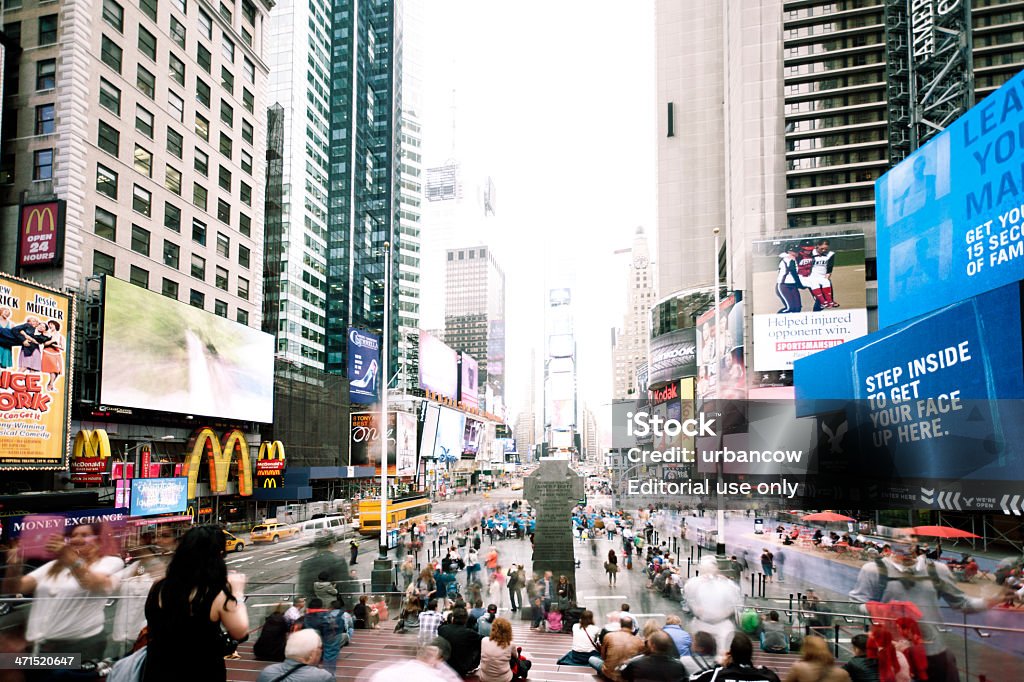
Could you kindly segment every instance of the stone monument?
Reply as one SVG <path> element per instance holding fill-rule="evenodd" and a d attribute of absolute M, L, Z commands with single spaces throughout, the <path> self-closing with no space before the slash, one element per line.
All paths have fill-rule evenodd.
<path fill-rule="evenodd" d="M 524 497 L 536 512 L 533 558 L 534 579 L 542 578 L 544 571 L 551 570 L 556 581 L 560 575 L 566 575 L 575 588 L 575 562 L 571 515 L 572 509 L 584 495 L 584 479 L 569 466 L 569 461 L 564 459 L 545 458 L 540 460 L 540 466 L 524 481 Z"/>

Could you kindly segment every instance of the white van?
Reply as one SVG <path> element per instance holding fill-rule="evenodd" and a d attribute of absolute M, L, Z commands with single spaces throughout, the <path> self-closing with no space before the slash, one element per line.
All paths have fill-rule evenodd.
<path fill-rule="evenodd" d="M 327 516 L 306 521 L 296 524 L 299 529 L 299 537 L 306 540 L 311 541 L 317 537 L 329 533 L 333 535 L 335 539 L 340 539 L 350 527 L 342 516 Z"/>

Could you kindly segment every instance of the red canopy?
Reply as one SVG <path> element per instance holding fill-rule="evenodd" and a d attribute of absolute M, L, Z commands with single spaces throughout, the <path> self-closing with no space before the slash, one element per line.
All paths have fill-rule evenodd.
<path fill-rule="evenodd" d="M 980 536 L 970 532 L 947 526 L 917 526 L 908 529 L 913 535 L 943 538 L 980 538 Z"/>
<path fill-rule="evenodd" d="M 828 511 L 806 515 L 802 517 L 802 521 L 838 522 L 844 522 L 855 521 L 855 519 L 844 515 Z"/>

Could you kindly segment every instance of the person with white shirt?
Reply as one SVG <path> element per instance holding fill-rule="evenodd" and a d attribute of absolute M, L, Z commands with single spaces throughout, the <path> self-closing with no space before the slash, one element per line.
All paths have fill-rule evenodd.
<path fill-rule="evenodd" d="M 600 648 L 597 643 L 600 630 L 594 622 L 593 612 L 585 609 L 580 616 L 580 621 L 572 626 L 572 649 L 558 660 L 557 665 L 564 665 L 587 666 L 591 656 L 600 656 Z"/>

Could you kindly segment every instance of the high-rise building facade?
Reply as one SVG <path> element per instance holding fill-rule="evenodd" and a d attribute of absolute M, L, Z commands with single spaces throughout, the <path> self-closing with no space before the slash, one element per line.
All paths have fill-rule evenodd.
<path fill-rule="evenodd" d="M 503 397 L 505 393 L 505 275 L 492 250 L 484 246 L 448 250 L 446 254 L 445 311 L 445 342 L 454 349 L 467 353 L 477 360 L 479 370 L 478 381 L 483 393 L 488 386 L 496 397 Z"/>
<path fill-rule="evenodd" d="M 649 311 L 656 299 L 654 268 L 646 236 L 642 227 L 638 227 L 629 254 L 630 261 L 627 279 L 627 304 L 622 327 L 613 334 L 612 354 L 613 364 L 613 400 L 635 399 L 636 372 L 639 365 L 647 360 L 649 341 Z"/>
<path fill-rule="evenodd" d="M 412 388 L 418 384 L 412 355 L 419 349 L 415 337 L 420 325 L 421 276 L 421 210 L 423 199 L 422 164 L 422 129 L 417 116 L 411 110 L 402 114 L 402 154 L 399 168 L 400 178 L 399 236 L 395 258 L 398 270 L 398 339 L 398 364 L 396 368 L 402 388 Z"/>
<path fill-rule="evenodd" d="M 205 0 L 126 3 L 110 0 L 85 5 L 28 1 L 4 9 L 4 31 L 10 44 L 22 49 L 7 51 L 4 93 L 4 146 L 0 163 L 0 196 L 6 245 L 13 244 L 19 203 L 55 199 L 66 200 L 62 264 L 22 272 L 29 278 L 60 289 L 82 291 L 87 277 L 108 274 L 251 327 L 260 327 L 262 314 L 263 222 L 267 66 L 264 60 L 265 23 L 272 4 L 263 0 L 214 3 Z M 13 249 L 3 248 L 0 270 L 16 272 Z"/>
<path fill-rule="evenodd" d="M 573 294 L 574 277 L 560 273 L 550 278 L 548 283 L 545 316 L 545 336 L 543 442 L 547 443 L 549 453 L 568 452 L 577 447 L 579 428 L 578 410 L 579 406 Z"/>

